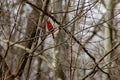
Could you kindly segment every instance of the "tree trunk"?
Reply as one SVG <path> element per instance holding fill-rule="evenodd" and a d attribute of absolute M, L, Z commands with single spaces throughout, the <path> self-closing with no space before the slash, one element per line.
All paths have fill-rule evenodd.
<path fill-rule="evenodd" d="M 64 45 L 60 45 L 59 44 L 63 42 L 64 41 L 64 37 L 66 36 L 62 35 L 65 33 L 61 30 L 60 29 L 56 35 L 55 40 L 55 45 L 58 45 L 60 46 L 55 47 L 55 48 L 53 56 L 53 63 L 56 68 L 56 70 L 54 72 L 54 80 L 59 80 L 57 79 L 64 80 L 65 80 L 65 75 L 62 69 L 62 63 L 61 65 L 62 58 L 62 54 L 63 56 L 65 52 L 65 48 Z M 57 12 L 62 11 L 62 0 L 57 1 L 59 0 L 53 0 L 54 4 L 53 5 L 53 12 Z M 61 21 L 62 17 L 62 15 L 60 14 L 56 14 L 58 15 L 54 15 L 58 21 Z"/>
<path fill-rule="evenodd" d="M 105 42 L 104 40 L 105 53 L 109 52 L 112 48 L 112 34 L 113 20 L 112 19 L 114 15 L 113 12 L 114 14 L 113 8 L 114 10 L 114 6 L 113 2 L 115 1 L 111 0 L 108 0 L 106 6 L 107 11 L 106 16 L 107 23 L 105 25 Z M 110 54 L 104 59 L 105 63 L 105 64 L 109 63 L 111 59 L 111 54 Z M 110 73 L 110 69 L 111 65 L 109 64 L 105 67 L 104 71 L 109 74 Z M 109 80 L 109 76 L 107 74 L 103 74 L 103 80 Z"/>

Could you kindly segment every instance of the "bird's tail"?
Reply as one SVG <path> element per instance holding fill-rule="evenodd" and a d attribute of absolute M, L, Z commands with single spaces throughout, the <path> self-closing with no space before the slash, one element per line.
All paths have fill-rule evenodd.
<path fill-rule="evenodd" d="M 54 34 L 53 32 L 52 35 L 53 39 L 55 39 Z"/>

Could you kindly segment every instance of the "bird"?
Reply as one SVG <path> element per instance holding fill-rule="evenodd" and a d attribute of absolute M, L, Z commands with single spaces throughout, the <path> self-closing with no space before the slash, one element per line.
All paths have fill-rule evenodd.
<path fill-rule="evenodd" d="M 47 22 L 47 27 L 48 31 L 50 31 L 52 35 L 52 36 L 54 40 L 54 32 L 53 34 L 54 31 L 53 26 L 49 20 Z"/>

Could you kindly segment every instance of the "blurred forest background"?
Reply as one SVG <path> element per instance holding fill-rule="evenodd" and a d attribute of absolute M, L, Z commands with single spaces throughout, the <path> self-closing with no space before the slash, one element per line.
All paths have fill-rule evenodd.
<path fill-rule="evenodd" d="M 0 0 L 0 80 L 120 80 L 120 22 L 120 0 Z M 49 21 L 53 24 L 55 38 L 53 40 L 51 33 L 47 28 L 47 21 Z"/>

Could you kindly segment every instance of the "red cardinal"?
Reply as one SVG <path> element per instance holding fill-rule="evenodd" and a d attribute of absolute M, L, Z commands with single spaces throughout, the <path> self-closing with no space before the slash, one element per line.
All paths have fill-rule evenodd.
<path fill-rule="evenodd" d="M 54 35 L 53 31 L 54 31 L 53 27 L 50 21 L 47 21 L 47 28 L 52 34 L 53 39 L 54 39 Z"/>

